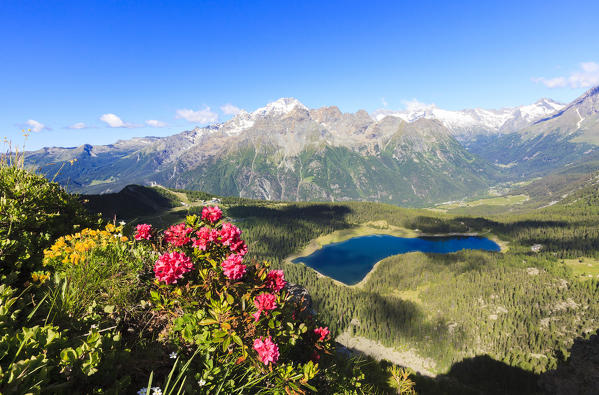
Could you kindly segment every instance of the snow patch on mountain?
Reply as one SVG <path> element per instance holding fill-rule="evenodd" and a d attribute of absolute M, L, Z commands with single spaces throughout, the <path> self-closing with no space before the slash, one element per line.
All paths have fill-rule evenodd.
<path fill-rule="evenodd" d="M 584 120 L 584 119 L 581 115 L 578 108 L 577 110 L 576 108 L 576 111 L 580 119 L 577 123 L 577 129 L 580 129 L 581 125 L 581 124 Z"/>
<path fill-rule="evenodd" d="M 231 135 L 236 135 L 254 126 L 255 120 L 251 114 L 244 110 L 241 110 L 238 114 L 229 121 L 222 125 L 223 128 L 226 134 Z"/>
<path fill-rule="evenodd" d="M 388 116 L 397 117 L 409 122 L 422 118 L 438 120 L 455 134 L 471 133 L 475 131 L 497 132 L 508 131 L 513 131 L 513 126 L 530 123 L 562 109 L 565 106 L 550 99 L 541 99 L 533 104 L 496 110 L 490 110 L 477 108 L 458 111 L 444 110 L 433 104 L 426 104 L 415 101 L 408 102 L 405 111 L 393 111 L 386 109 L 377 110 L 371 114 L 376 121 L 380 121 Z"/>
<path fill-rule="evenodd" d="M 269 103 L 264 107 L 258 109 L 251 113 L 252 117 L 280 116 L 288 114 L 297 108 L 308 110 L 301 102 L 294 98 L 281 98 L 273 102 Z"/>

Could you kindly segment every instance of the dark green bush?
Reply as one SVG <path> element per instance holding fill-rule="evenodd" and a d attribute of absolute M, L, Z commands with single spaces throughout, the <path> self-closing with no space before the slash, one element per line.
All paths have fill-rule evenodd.
<path fill-rule="evenodd" d="M 18 166 L 11 165 L 4 161 L 0 161 L 0 277 L 4 283 L 21 284 L 29 280 L 31 273 L 41 268 L 44 249 L 49 247 L 57 237 L 71 233 L 79 227 L 91 223 L 92 219 L 79 203 L 75 197 L 65 192 L 57 183 L 49 182 L 42 176 L 26 170 Z"/>

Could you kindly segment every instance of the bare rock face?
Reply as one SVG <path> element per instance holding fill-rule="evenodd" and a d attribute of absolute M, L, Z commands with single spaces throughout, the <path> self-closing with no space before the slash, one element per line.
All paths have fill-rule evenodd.
<path fill-rule="evenodd" d="M 577 339 L 574 343 L 571 349 L 571 354 L 567 361 L 560 364 L 555 370 L 544 373 L 539 380 L 540 387 L 549 394 L 564 395 L 571 395 L 575 394 L 584 395 L 599 394 L 599 331 L 587 340 L 583 339 Z"/>

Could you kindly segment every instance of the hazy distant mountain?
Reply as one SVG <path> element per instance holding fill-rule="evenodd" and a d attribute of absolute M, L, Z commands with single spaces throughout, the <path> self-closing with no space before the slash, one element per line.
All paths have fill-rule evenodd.
<path fill-rule="evenodd" d="M 531 178 L 537 176 L 547 174 L 550 170 L 558 169 L 566 165 L 579 162 L 586 162 L 599 159 L 599 87 L 591 89 L 560 110 L 548 116 L 535 121 L 529 125 L 514 132 L 496 136 L 475 136 L 463 144 L 472 152 L 493 163 L 503 165 L 506 170 L 518 176 Z"/>
<path fill-rule="evenodd" d="M 574 136 L 573 141 L 580 142 L 586 142 L 594 144 L 599 144 L 599 86 L 589 90 L 556 113 L 548 117 L 544 117 L 522 131 L 527 137 L 533 137 L 539 134 L 550 134 L 556 132 L 564 136 Z"/>
<path fill-rule="evenodd" d="M 564 108 L 563 104 L 544 98 L 532 104 L 496 110 L 490 110 L 477 108 L 458 111 L 451 111 L 438 108 L 434 105 L 427 105 L 419 103 L 409 105 L 407 110 L 401 111 L 393 111 L 384 109 L 375 111 L 372 115 L 376 120 L 380 120 L 387 116 L 397 117 L 409 122 L 422 118 L 438 120 L 461 140 L 468 139 L 475 135 L 482 134 L 508 133 L 513 132 Z"/>

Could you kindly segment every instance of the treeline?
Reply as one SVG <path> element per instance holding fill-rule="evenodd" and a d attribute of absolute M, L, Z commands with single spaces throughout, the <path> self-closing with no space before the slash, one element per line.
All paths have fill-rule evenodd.
<path fill-rule="evenodd" d="M 296 203 L 242 204 L 229 206 L 227 214 L 237 220 L 251 246 L 250 258 L 270 260 L 284 267 L 290 280 L 302 284 L 309 290 L 318 313 L 336 333 L 347 330 L 356 335 L 368 337 L 391 347 L 414 347 L 423 356 L 433 358 L 441 370 L 464 358 L 487 354 L 510 365 L 537 372 L 555 367 L 559 360 L 565 358 L 574 338 L 587 335 L 599 328 L 599 282 L 595 280 L 581 282 L 573 278 L 570 271 L 559 259 L 566 257 L 599 256 L 599 197 L 583 195 L 533 213 L 490 218 L 457 217 L 421 210 L 404 209 L 389 205 L 366 203 Z M 362 223 L 379 220 L 428 233 L 471 232 L 491 232 L 510 242 L 508 253 L 493 253 L 470 251 L 442 255 L 414 253 L 390 257 L 381 263 L 362 289 L 341 286 L 300 264 L 286 264 L 283 260 L 318 236 Z M 533 244 L 543 244 L 541 252 L 530 251 Z"/>
<path fill-rule="evenodd" d="M 441 371 L 464 359 L 485 353 L 509 365 L 536 372 L 553 368 L 560 359 L 566 358 L 573 339 L 594 332 L 599 326 L 599 287 L 597 279 L 581 282 L 573 277 L 569 268 L 560 261 L 564 258 L 599 257 L 599 191 L 591 186 L 573 194 L 561 203 L 528 213 L 481 217 L 455 216 L 426 210 L 398 208 L 392 205 L 362 202 L 332 203 L 295 203 L 258 201 L 241 198 L 220 197 L 227 214 L 241 227 L 250 246 L 249 258 L 270 261 L 284 269 L 288 280 L 307 287 L 321 318 L 337 334 L 345 331 L 379 341 L 387 346 L 415 348 L 422 356 L 434 359 Z M 503 254 L 470 251 L 441 255 L 415 253 L 391 257 L 382 262 L 361 289 L 342 286 L 302 265 L 284 263 L 286 257 L 299 251 L 318 236 L 372 221 L 385 221 L 390 225 L 419 230 L 426 233 L 475 232 L 483 234 L 490 232 L 509 242 L 509 250 Z M 208 200 L 215 196 L 199 192 L 184 191 L 191 201 Z M 540 252 L 532 252 L 533 244 L 542 244 Z M 192 207 L 188 213 L 198 213 L 202 208 Z"/>

